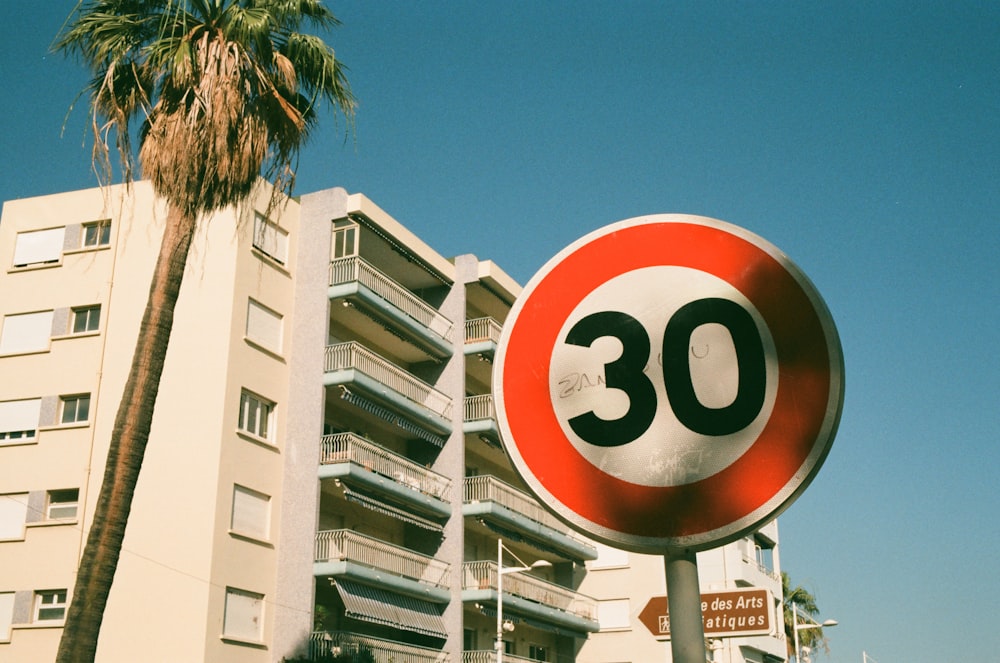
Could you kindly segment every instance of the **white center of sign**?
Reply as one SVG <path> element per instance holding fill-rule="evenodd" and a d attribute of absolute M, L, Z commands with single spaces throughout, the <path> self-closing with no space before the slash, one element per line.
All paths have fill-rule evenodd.
<path fill-rule="evenodd" d="M 654 266 L 627 272 L 602 284 L 581 300 L 563 325 L 551 356 L 549 387 L 555 415 L 565 435 L 584 458 L 608 475 L 643 486 L 676 486 L 699 481 L 728 467 L 753 444 L 770 417 L 777 393 L 778 367 L 774 343 L 761 315 L 744 295 L 722 279 L 702 271 L 680 266 Z M 755 384 L 763 383 L 763 402 L 739 430 L 716 435 L 697 432 L 685 425 L 672 408 L 664 375 L 664 352 L 682 352 L 687 356 L 671 366 L 686 369 L 698 408 L 710 412 L 731 406 L 738 397 L 741 383 L 751 376 L 741 375 L 738 360 L 739 345 L 727 325 L 712 321 L 693 326 L 682 349 L 664 343 L 665 330 L 682 308 L 698 300 L 726 300 L 743 309 L 753 321 L 763 354 L 763 375 L 756 376 Z M 630 431 L 610 442 L 600 438 L 601 433 L 581 422 L 586 417 L 615 431 L 617 423 L 631 421 Z M 641 406 L 647 406 L 648 415 L 642 417 Z"/>

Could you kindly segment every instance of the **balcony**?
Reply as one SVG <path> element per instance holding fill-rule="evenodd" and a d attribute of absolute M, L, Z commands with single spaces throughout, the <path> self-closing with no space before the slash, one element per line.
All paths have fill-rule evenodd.
<path fill-rule="evenodd" d="M 488 650 L 479 650 L 463 651 L 462 663 L 496 663 L 497 655 L 495 648 Z M 537 663 L 536 660 L 510 654 L 504 653 L 502 659 L 508 663 Z"/>
<path fill-rule="evenodd" d="M 338 577 L 436 603 L 447 603 L 450 599 L 450 586 L 451 578 L 450 565 L 440 560 L 349 530 L 327 530 L 317 532 L 315 540 L 314 565 L 314 575 L 322 577 Z"/>
<path fill-rule="evenodd" d="M 510 538 L 522 540 L 544 551 L 549 551 L 576 562 L 597 559 L 597 549 L 590 544 L 573 536 L 569 529 L 533 498 L 524 492 L 492 476 L 465 477 L 462 515 L 480 520 L 490 529 Z"/>
<path fill-rule="evenodd" d="M 345 306 L 352 307 L 365 316 L 378 323 L 375 328 L 385 325 L 393 329 L 397 336 L 417 347 L 433 358 L 442 359 L 452 355 L 453 324 L 436 309 L 417 297 L 407 289 L 360 257 L 352 256 L 334 260 L 330 263 L 328 296 L 332 300 L 340 300 Z"/>
<path fill-rule="evenodd" d="M 503 600 L 504 613 L 516 615 L 529 620 L 542 629 L 547 625 L 558 628 L 566 628 L 581 634 L 599 631 L 596 600 L 567 588 L 524 573 L 505 574 Z M 474 561 L 463 564 L 463 602 L 488 603 L 497 604 L 497 564 L 493 561 Z"/>
<path fill-rule="evenodd" d="M 450 663 L 450 657 L 447 652 L 344 631 L 321 631 L 310 634 L 310 659 L 318 661 L 345 655 L 360 655 L 357 660 L 365 660 L 363 652 L 371 652 L 371 659 L 377 662 L 412 663 Z"/>
<path fill-rule="evenodd" d="M 489 316 L 470 320 L 465 323 L 465 336 L 464 353 L 467 359 L 466 368 L 471 378 L 488 390 L 491 380 L 492 364 L 500 337 L 501 331 L 501 324 Z"/>
<path fill-rule="evenodd" d="M 451 514 L 450 496 L 452 484 L 451 480 L 383 447 L 367 439 L 351 433 L 339 433 L 321 438 L 319 479 L 337 479 L 350 486 L 377 494 L 399 504 L 427 515 L 444 518 Z"/>
<path fill-rule="evenodd" d="M 494 402 L 491 394 L 471 396 L 464 398 L 463 433 L 476 435 L 489 444 L 499 447 L 501 440 L 494 407 Z"/>
<path fill-rule="evenodd" d="M 352 341 L 326 347 L 324 385 L 329 386 L 340 386 L 344 389 L 342 396 L 349 401 L 406 429 L 408 423 L 416 425 L 415 435 L 427 428 L 430 436 L 448 436 L 452 427 L 451 417 L 452 399 L 357 342 Z"/>
<path fill-rule="evenodd" d="M 465 321 L 465 339 L 464 352 L 468 355 L 484 354 L 492 358 L 499 342 L 502 329 L 501 323 L 490 317 L 484 317 Z"/>

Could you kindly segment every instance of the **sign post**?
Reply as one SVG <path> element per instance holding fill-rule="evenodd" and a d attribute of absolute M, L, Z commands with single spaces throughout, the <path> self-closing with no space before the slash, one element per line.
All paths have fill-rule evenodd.
<path fill-rule="evenodd" d="M 664 555 L 673 630 L 674 663 L 704 663 L 704 645 L 695 553 L 736 540 L 774 518 L 806 488 L 818 471 L 833 442 L 843 403 L 843 360 L 836 329 L 824 303 L 806 276 L 777 248 L 747 230 L 713 219 L 684 215 L 657 215 L 618 222 L 581 238 L 555 256 L 529 281 L 504 324 L 495 364 L 493 391 L 502 440 L 516 470 L 536 496 L 569 526 L 598 541 L 627 550 Z"/>

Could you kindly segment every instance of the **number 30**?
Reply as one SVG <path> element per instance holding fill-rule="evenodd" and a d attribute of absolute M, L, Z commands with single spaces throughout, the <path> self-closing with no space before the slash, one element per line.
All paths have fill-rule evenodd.
<path fill-rule="evenodd" d="M 722 436 L 740 431 L 754 421 L 762 409 L 765 398 L 765 359 L 763 345 L 754 320 L 744 308 L 729 299 L 706 298 L 693 301 L 681 307 L 667 323 L 662 344 L 662 365 L 664 384 L 670 407 L 679 421 L 690 430 L 707 436 Z M 623 390 L 629 398 L 629 409 L 621 418 L 613 420 L 601 419 L 592 411 L 570 418 L 567 423 L 582 440 L 597 446 L 613 447 L 627 444 L 639 438 L 652 424 L 658 407 L 656 389 L 644 371 L 651 351 L 649 336 L 641 323 L 629 314 L 613 311 L 603 311 L 588 315 L 574 324 L 567 334 L 565 342 L 574 345 L 588 347 L 601 337 L 615 337 L 621 342 L 623 349 L 620 357 L 604 366 L 606 387 Z M 692 380 L 688 357 L 691 335 L 697 327 L 711 323 L 721 324 L 727 328 L 732 338 L 737 356 L 738 378 L 737 394 L 731 404 L 721 408 L 706 408 L 698 399 Z"/>

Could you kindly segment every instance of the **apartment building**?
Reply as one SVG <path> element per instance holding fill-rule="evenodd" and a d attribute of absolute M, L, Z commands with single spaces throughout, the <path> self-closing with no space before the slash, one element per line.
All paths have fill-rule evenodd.
<path fill-rule="evenodd" d="M 202 223 L 189 257 L 149 444 L 98 649 L 98 661 L 276 661 L 296 659 L 475 663 L 496 659 L 499 581 L 503 579 L 501 637 L 505 660 L 575 661 L 586 636 L 598 630 L 598 602 L 579 591 L 587 563 L 598 560 L 597 547 L 572 534 L 525 492 L 502 451 L 490 401 L 490 370 L 499 330 L 520 287 L 495 264 L 467 255 L 447 260 L 363 195 L 332 189 L 303 196 L 269 212 L 264 186 L 248 210 L 219 212 Z M 0 233 L 0 660 L 13 663 L 53 661 L 105 463 L 111 426 L 122 391 L 166 214 L 147 183 L 126 190 L 116 186 L 5 202 Z M 544 558 L 545 568 L 515 570 Z"/>
<path fill-rule="evenodd" d="M 655 620 L 664 613 L 664 598 L 667 594 L 663 556 L 637 554 L 599 545 L 598 559 L 586 562 L 587 573 L 580 586 L 581 590 L 599 599 L 598 611 L 601 630 L 586 641 L 577 659 L 581 663 L 633 663 L 649 661 L 672 662 L 670 637 L 661 632 L 662 625 Z M 778 529 L 777 521 L 772 521 L 753 534 L 730 544 L 698 553 L 697 560 L 700 589 L 703 597 L 729 596 L 735 590 L 766 590 L 770 603 L 770 632 L 762 635 L 731 637 L 706 628 L 706 659 L 713 663 L 780 663 L 786 661 L 786 639 L 784 634 Z M 750 630 L 751 627 L 736 625 L 738 611 L 733 611 L 733 627 L 723 624 L 723 630 Z"/>

